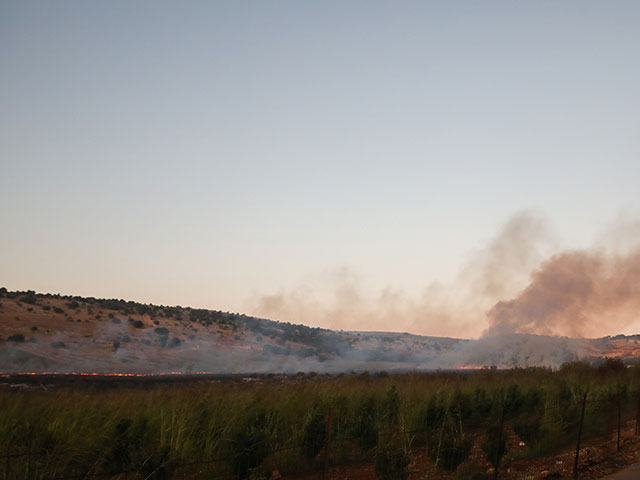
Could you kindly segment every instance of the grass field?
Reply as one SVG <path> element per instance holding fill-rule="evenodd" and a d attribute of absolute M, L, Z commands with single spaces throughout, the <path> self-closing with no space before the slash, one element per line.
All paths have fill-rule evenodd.
<path fill-rule="evenodd" d="M 472 470 L 478 474 L 509 456 L 532 457 L 549 454 L 576 443 L 582 404 L 586 394 L 583 439 L 615 428 L 619 412 L 622 419 L 635 414 L 639 387 L 640 371 L 610 360 L 599 367 L 573 362 L 556 371 L 541 368 L 470 372 L 442 372 L 416 374 L 259 376 L 179 382 L 57 384 L 47 389 L 39 378 L 30 388 L 3 388 L 0 394 L 0 457 L 4 478 L 28 479 L 91 478 L 268 478 L 275 469 L 279 475 L 293 477 L 322 469 L 325 460 L 335 464 L 362 461 L 375 462 L 379 478 L 402 478 L 413 451 L 422 450 L 442 471 L 465 478 Z M 330 451 L 326 451 L 327 434 L 330 429 Z M 398 470 L 385 477 L 385 468 Z"/>

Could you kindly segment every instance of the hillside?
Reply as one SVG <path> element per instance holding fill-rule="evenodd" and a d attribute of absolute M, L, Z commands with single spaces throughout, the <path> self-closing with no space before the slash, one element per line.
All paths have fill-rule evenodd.
<path fill-rule="evenodd" d="M 473 340 L 421 336 L 404 333 L 364 332 L 342 332 L 268 320 L 233 313 L 176 306 L 159 306 L 114 299 L 102 299 L 8 291 L 0 287 L 0 372 L 73 372 L 150 373 L 167 372 L 260 373 L 311 371 L 322 372 L 398 370 L 416 369 L 530 366 L 558 366 L 564 362 L 579 359 L 595 360 L 607 356 L 620 358 L 629 363 L 634 363 L 640 351 L 639 336 L 620 336 L 595 339 L 576 339 L 517 334 Z"/>

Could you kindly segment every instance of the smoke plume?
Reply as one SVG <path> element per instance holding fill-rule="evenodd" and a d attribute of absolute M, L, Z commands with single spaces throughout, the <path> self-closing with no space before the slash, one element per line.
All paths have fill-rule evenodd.
<path fill-rule="evenodd" d="M 306 285 L 287 291 L 255 297 L 247 304 L 247 309 L 253 314 L 290 322 L 336 329 L 353 330 L 405 331 L 419 334 L 458 337 L 491 336 L 521 333 L 578 337 L 625 333 L 640 327 L 640 221 L 620 217 L 600 233 L 593 248 L 582 250 L 562 250 L 561 243 L 545 219 L 530 212 L 520 212 L 507 221 L 495 237 L 470 255 L 455 281 L 445 284 L 427 282 L 420 295 L 411 296 L 400 290 L 389 287 L 374 293 L 366 289 L 358 275 L 347 268 L 340 268 L 318 285 Z M 331 291 L 328 297 L 319 292 Z"/>
<path fill-rule="evenodd" d="M 529 285 L 513 299 L 496 303 L 488 312 L 489 327 L 484 334 L 491 336 L 512 333 L 525 333 L 565 335 L 574 337 L 596 335 L 606 330 L 619 333 L 634 322 L 640 319 L 640 249 L 636 248 L 624 254 L 608 254 L 601 251 L 573 251 L 555 255 L 545 262 L 533 273 Z"/>
<path fill-rule="evenodd" d="M 404 331 L 427 335 L 467 337 L 480 335 L 486 327 L 485 312 L 500 299 L 509 298 L 526 286 L 529 274 L 556 245 L 556 240 L 544 219 L 529 212 L 519 212 L 506 222 L 494 238 L 472 253 L 454 281 L 447 284 L 425 281 L 425 286 L 418 295 L 411 295 L 390 286 L 372 293 L 357 273 L 345 267 L 340 268 L 316 282 L 266 295 L 258 295 L 248 301 L 245 310 L 254 315 L 290 322 L 335 329 L 353 330 Z"/>

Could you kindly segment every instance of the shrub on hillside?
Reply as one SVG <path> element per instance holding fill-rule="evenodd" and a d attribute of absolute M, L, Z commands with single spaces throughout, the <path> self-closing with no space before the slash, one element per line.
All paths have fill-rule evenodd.
<path fill-rule="evenodd" d="M 10 341 L 17 342 L 24 342 L 25 340 L 25 336 L 19 332 L 8 337 L 9 342 Z"/>
<path fill-rule="evenodd" d="M 20 298 L 20 302 L 32 305 L 36 305 L 37 303 L 37 297 L 34 291 L 28 291 L 26 295 Z"/>

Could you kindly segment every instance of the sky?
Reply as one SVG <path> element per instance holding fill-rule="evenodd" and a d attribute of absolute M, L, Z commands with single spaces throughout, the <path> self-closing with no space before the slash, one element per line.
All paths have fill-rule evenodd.
<path fill-rule="evenodd" d="M 488 327 L 486 312 L 495 302 L 518 294 L 545 256 L 568 249 L 592 249 L 622 223 L 633 224 L 640 210 L 640 3 L 631 2 L 299 1 L 258 2 L 70 1 L 0 1 L 0 284 L 12 289 L 113 298 L 234 311 L 329 328 L 404 331 L 433 335 L 478 336 Z M 516 236 L 526 253 L 486 260 L 515 221 L 536 234 Z M 476 286 L 488 268 L 504 271 L 501 287 L 480 295 Z"/>

